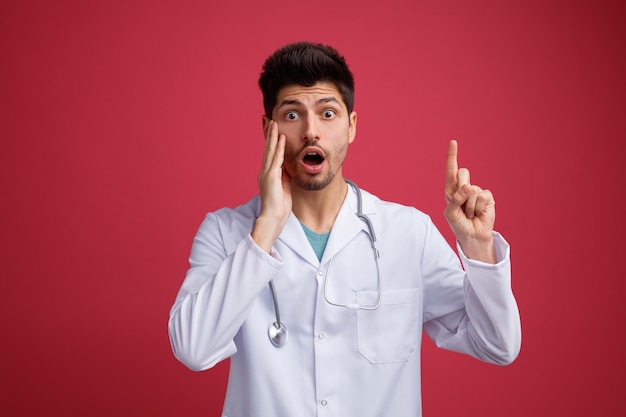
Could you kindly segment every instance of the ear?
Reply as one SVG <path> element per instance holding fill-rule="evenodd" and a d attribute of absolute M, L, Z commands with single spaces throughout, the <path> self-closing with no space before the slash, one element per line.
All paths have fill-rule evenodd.
<path fill-rule="evenodd" d="M 262 125 L 263 129 L 264 137 L 267 137 L 267 130 L 269 125 L 270 119 L 264 114 L 263 113 L 262 120 Z"/>
<path fill-rule="evenodd" d="M 353 142 L 356 136 L 357 117 L 357 113 L 353 111 L 350 115 L 349 122 L 349 143 Z"/>

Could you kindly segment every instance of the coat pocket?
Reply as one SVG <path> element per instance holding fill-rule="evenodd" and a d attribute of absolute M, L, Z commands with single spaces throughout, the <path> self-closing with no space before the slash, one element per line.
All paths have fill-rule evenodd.
<path fill-rule="evenodd" d="M 422 310 L 421 294 L 418 289 L 407 289 L 394 291 L 383 291 L 380 307 L 374 310 L 357 310 L 357 339 L 358 351 L 370 362 L 374 364 L 401 362 L 409 360 L 418 347 L 421 336 Z M 357 302 L 361 305 L 375 305 L 379 296 L 378 291 L 363 291 L 357 293 Z"/>

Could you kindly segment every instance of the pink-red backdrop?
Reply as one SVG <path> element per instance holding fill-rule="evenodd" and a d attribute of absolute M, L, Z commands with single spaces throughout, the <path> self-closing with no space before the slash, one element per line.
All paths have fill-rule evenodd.
<path fill-rule="evenodd" d="M 356 76 L 359 130 L 346 163 L 345 174 L 380 197 L 415 206 L 429 213 L 450 239 L 442 214 L 446 142 L 453 137 L 460 141 L 460 162 L 471 169 L 474 182 L 493 190 L 498 204 L 497 225 L 513 246 L 514 285 L 523 321 L 523 349 L 514 365 L 500 368 L 424 344 L 423 392 L 425 416 L 618 416 L 623 408 L 625 275 L 623 269 L 624 202 L 625 36 L 624 8 L 618 1 L 342 1 L 338 2 L 116 1 L 27 1 L 0 4 L 0 265 L 2 382 L 0 414 L 10 416 L 218 416 L 226 385 L 227 362 L 200 374 L 188 370 L 171 355 L 166 329 L 169 308 L 184 276 L 191 240 L 205 212 L 246 200 L 256 192 L 256 176 L 262 154 L 261 103 L 255 82 L 265 56 L 289 41 L 308 40 L 330 43 L 344 53 Z"/>

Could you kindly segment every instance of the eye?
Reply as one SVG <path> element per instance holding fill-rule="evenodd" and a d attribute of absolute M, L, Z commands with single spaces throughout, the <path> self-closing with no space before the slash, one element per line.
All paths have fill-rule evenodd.
<path fill-rule="evenodd" d="M 322 114 L 323 118 L 327 119 L 331 119 L 335 117 L 336 113 L 335 111 L 331 109 L 326 109 L 328 110 L 324 110 Z"/>
<path fill-rule="evenodd" d="M 290 120 L 297 120 L 299 117 L 298 113 L 294 111 L 290 111 L 285 114 L 285 119 Z"/>

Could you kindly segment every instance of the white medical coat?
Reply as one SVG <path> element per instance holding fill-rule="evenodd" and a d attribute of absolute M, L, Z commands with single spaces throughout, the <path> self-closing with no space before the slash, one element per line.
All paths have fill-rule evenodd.
<path fill-rule="evenodd" d="M 459 251 L 464 270 L 457 256 L 426 215 L 413 208 L 383 201 L 363 190 L 363 212 L 370 217 L 376 234 L 383 280 L 382 306 L 374 311 L 348 309 L 331 305 L 324 298 L 324 282 L 328 279 L 328 298 L 335 303 L 373 305 L 378 299 L 378 282 L 374 258 L 366 224 L 356 216 L 356 194 L 351 187 L 335 221 L 322 260 L 318 260 L 295 216 L 291 215 L 269 255 L 256 245 L 249 234 L 260 211 L 259 196 L 234 209 L 224 209 L 208 214 L 199 229 L 192 245 L 190 267 L 170 313 L 169 333 L 174 355 L 192 370 L 206 370 L 226 358 L 232 358 L 223 417 L 271 417 L 339 416 L 344 417 L 421 416 L 420 355 L 422 328 L 439 347 L 469 354 L 487 362 L 507 365 L 517 357 L 521 341 L 519 314 L 510 284 L 509 246 L 495 231 L 498 264 L 491 265 L 469 260 Z M 289 342 L 282 348 L 274 347 L 268 337 L 268 328 L 276 319 L 268 281 L 274 278 L 282 321 L 289 330 Z"/>

